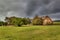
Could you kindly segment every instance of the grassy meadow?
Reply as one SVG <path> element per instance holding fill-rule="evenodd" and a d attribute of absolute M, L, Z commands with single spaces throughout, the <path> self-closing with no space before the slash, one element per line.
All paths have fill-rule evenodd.
<path fill-rule="evenodd" d="M 60 25 L 47 25 L 43 26 L 45 25 L 41 26 L 42 25 L 38 26 L 33 26 L 29 25 L 29 26 L 16 27 L 10 26 L 1 26 L 0 29 L 0 40 L 60 40 Z M 57 23 L 56 22 L 56 24 L 57 24 Z"/>

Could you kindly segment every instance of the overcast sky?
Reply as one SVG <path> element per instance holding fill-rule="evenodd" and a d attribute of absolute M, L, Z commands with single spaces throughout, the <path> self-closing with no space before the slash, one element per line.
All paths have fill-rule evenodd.
<path fill-rule="evenodd" d="M 12 16 L 25 17 L 32 17 L 36 15 L 41 15 L 39 16 L 47 15 L 54 19 L 60 19 L 60 0 L 0 0 L 0 19 L 2 20 L 7 16 Z"/>

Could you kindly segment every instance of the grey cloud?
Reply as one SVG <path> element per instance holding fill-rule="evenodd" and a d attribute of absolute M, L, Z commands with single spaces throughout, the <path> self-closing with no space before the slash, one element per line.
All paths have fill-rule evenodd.
<path fill-rule="evenodd" d="M 19 17 L 28 17 L 29 16 L 29 17 L 32 17 L 35 16 L 36 14 L 42 16 L 42 15 L 48 15 L 53 18 L 59 19 L 60 16 L 60 0 L 0 0 L 0 16 L 2 16 L 2 18 L 6 17 L 6 16 L 19 16 Z M 58 13 L 59 13 L 59 14 Z M 57 15 L 58 14 L 58 15 Z M 1 18 L 1 17 L 0 18 Z"/>
<path fill-rule="evenodd" d="M 27 11 L 28 12 L 27 14 L 29 15 L 29 12 L 30 14 L 32 13 L 33 14 L 33 12 L 35 12 L 36 9 L 38 10 L 38 13 L 35 14 L 39 14 L 39 13 L 43 15 L 44 14 L 45 15 L 45 14 L 57 13 L 57 12 L 60 12 L 60 1 L 59 0 L 37 0 L 38 2 L 36 2 L 32 0 L 33 1 L 28 4 L 28 6 L 29 8 L 27 8 L 29 10 Z M 39 10 L 40 7 L 43 7 Z M 30 4 L 31 6 L 29 6 Z M 39 8 L 38 8 L 39 7 Z M 31 12 L 31 13 L 30 12 Z"/>
<path fill-rule="evenodd" d="M 58 20 L 60 20 L 60 13 L 55 13 L 57 14 L 52 14 L 48 15 L 53 19 Z"/>

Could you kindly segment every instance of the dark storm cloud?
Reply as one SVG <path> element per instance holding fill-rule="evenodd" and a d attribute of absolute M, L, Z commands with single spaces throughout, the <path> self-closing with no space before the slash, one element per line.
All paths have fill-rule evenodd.
<path fill-rule="evenodd" d="M 27 0 L 0 0 L 0 19 L 4 19 L 4 17 L 9 16 L 20 16 L 25 17 L 26 16 L 25 11 Z"/>
<path fill-rule="evenodd" d="M 50 17 L 58 19 L 60 17 L 60 0 L 0 0 L 0 18 L 2 19 L 7 16 L 12 16 L 25 17 L 29 17 L 27 16 L 32 17 L 36 15 L 36 14 L 41 16 L 44 15 L 49 15 Z M 59 15 L 56 14 L 58 14 L 59 12 Z"/>
<path fill-rule="evenodd" d="M 52 13 L 57 13 L 60 12 L 60 0 L 37 0 L 36 3 L 35 0 L 30 1 L 30 3 L 28 4 L 28 8 L 27 7 L 28 11 L 27 12 L 28 15 L 33 14 L 34 11 L 34 14 L 41 14 L 41 15 L 52 14 Z M 35 13 L 37 11 L 39 12 Z M 35 11 L 35 10 L 37 10 Z M 29 5 L 30 5 L 30 6 Z M 39 9 L 40 8 L 40 9 Z M 30 13 L 31 12 L 31 13 Z M 30 14 L 29 13 L 30 13 Z"/>
<path fill-rule="evenodd" d="M 60 16 L 60 0 L 32 0 L 28 3 L 27 14 L 27 15 L 31 16 L 32 15 L 36 15 L 36 14 L 41 16 L 42 15 L 48 15 L 53 18 L 58 19 L 59 19 Z M 56 15 L 57 13 L 58 15 Z M 52 16 L 52 14 L 53 14 L 53 15 Z M 59 14 L 58 14 L 58 13 L 59 13 Z"/>
<path fill-rule="evenodd" d="M 60 20 L 60 13 L 55 13 L 57 14 L 53 14 L 49 15 L 52 19 L 56 20 Z"/>
<path fill-rule="evenodd" d="M 39 8 L 44 6 L 45 5 L 49 4 L 49 0 L 30 0 L 27 6 L 28 6 L 27 9 L 27 15 L 29 15 L 33 14 L 33 12 L 37 11 L 37 9 L 39 9 Z M 38 10 L 38 11 L 39 11 L 39 10 Z"/>

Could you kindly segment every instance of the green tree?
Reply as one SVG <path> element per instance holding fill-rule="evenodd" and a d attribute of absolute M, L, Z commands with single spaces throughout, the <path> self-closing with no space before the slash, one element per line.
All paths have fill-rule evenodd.
<path fill-rule="evenodd" d="M 4 26 L 5 23 L 2 21 L 0 21 L 0 26 Z"/>
<path fill-rule="evenodd" d="M 33 19 L 32 22 L 33 25 L 42 25 L 43 22 L 42 18 L 41 18 L 36 15 Z"/>
<path fill-rule="evenodd" d="M 19 26 L 23 25 L 22 18 L 14 17 L 6 17 L 5 19 L 8 24 L 9 25 L 13 25 L 18 26 L 21 25 Z"/>
<path fill-rule="evenodd" d="M 30 24 L 31 22 L 32 21 L 28 18 L 23 18 L 22 20 L 24 25 Z"/>

